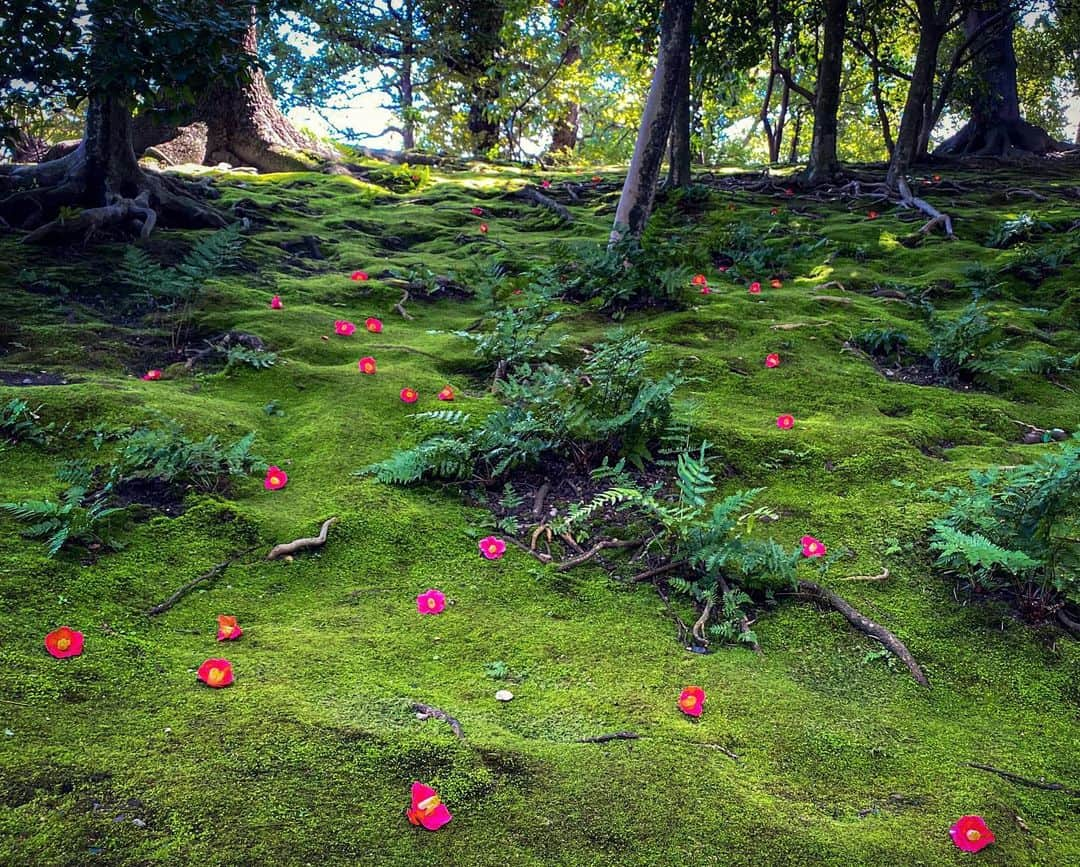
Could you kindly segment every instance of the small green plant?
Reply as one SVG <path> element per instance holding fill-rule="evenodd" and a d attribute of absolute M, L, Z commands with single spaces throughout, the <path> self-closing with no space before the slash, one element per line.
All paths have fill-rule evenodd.
<path fill-rule="evenodd" d="M 972 378 L 999 379 L 1010 371 L 1001 354 L 1004 344 L 998 329 L 987 317 L 985 306 L 973 301 L 956 317 L 941 316 L 930 304 L 924 305 L 928 315 L 928 327 L 931 339 L 927 354 L 935 373 L 947 379 Z"/>
<path fill-rule="evenodd" d="M 45 445 L 49 442 L 54 425 L 41 425 L 39 411 L 40 407 L 32 410 L 26 401 L 18 398 L 13 398 L 0 407 L 0 440 L 13 444 L 24 442 L 39 445 Z"/>
<path fill-rule="evenodd" d="M 1031 240 L 1037 233 L 1047 231 L 1053 228 L 1049 223 L 1039 220 L 1029 213 L 1020 213 L 1016 218 L 1004 221 L 995 228 L 987 241 L 987 245 L 994 248 L 1004 249 L 1022 242 Z"/>
<path fill-rule="evenodd" d="M 895 356 L 897 363 L 900 363 L 902 354 L 910 347 L 910 338 L 905 332 L 889 328 L 865 330 L 854 338 L 857 346 L 867 353 L 878 358 Z"/>
<path fill-rule="evenodd" d="M 485 664 L 484 669 L 485 676 L 491 679 L 498 680 L 504 680 L 508 678 L 510 674 L 510 667 L 504 662 L 500 660 Z"/>
<path fill-rule="evenodd" d="M 115 548 L 116 544 L 108 541 L 107 533 L 111 529 L 110 520 L 120 509 L 110 506 L 107 492 L 90 495 L 85 487 L 77 485 L 66 488 L 57 502 L 46 500 L 32 500 L 0 504 L 1 508 L 18 521 L 29 525 L 24 532 L 25 537 L 45 540 L 49 557 L 54 557 L 63 547 L 101 545 Z"/>
<path fill-rule="evenodd" d="M 565 245 L 556 249 L 556 258 L 559 263 L 562 287 L 567 297 L 580 301 L 597 300 L 601 309 L 620 318 L 626 310 L 650 306 L 675 304 L 688 287 L 691 275 L 680 263 L 682 252 L 672 242 L 654 239 L 647 246 L 637 239 L 628 236 L 612 245 L 578 242 Z"/>
<path fill-rule="evenodd" d="M 278 357 L 275 352 L 253 348 L 237 344 L 222 349 L 226 354 L 226 362 L 225 373 L 230 371 L 241 365 L 249 366 L 257 370 L 267 369 L 277 363 Z"/>
<path fill-rule="evenodd" d="M 931 548 L 938 552 L 938 564 L 966 577 L 984 590 L 1011 592 L 1026 616 L 1037 621 L 1047 619 L 1067 604 L 1080 606 L 1080 434 L 1075 434 L 1072 440 L 1047 453 L 1033 463 L 1005 470 L 993 469 L 971 474 L 971 488 L 952 487 L 929 494 L 948 505 L 947 512 L 931 524 Z"/>

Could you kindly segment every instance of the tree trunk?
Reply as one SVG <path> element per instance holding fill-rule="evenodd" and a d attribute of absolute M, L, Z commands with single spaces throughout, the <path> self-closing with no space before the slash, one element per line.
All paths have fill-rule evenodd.
<path fill-rule="evenodd" d="M 691 121 L 690 98 L 690 52 L 686 51 L 684 55 L 675 91 L 670 133 L 668 186 L 675 188 L 688 188 L 692 182 L 691 161 Z"/>
<path fill-rule="evenodd" d="M 665 0 L 661 15 L 661 29 L 657 63 L 652 78 L 649 94 L 643 112 L 632 158 L 617 208 L 610 243 L 616 243 L 626 232 L 632 237 L 640 237 L 651 211 L 661 164 L 669 136 L 674 105 L 674 97 L 685 55 L 689 52 L 689 36 L 694 0 Z"/>
<path fill-rule="evenodd" d="M 943 155 L 977 155 L 1008 156 L 1014 153 L 1028 153 L 1043 154 L 1069 147 L 1056 141 L 1043 129 L 1021 119 L 1017 83 L 1017 63 L 1013 43 L 1015 14 L 1010 7 L 1011 0 L 997 0 L 986 6 L 976 6 L 969 11 L 964 23 L 965 35 L 971 38 L 986 28 L 984 42 L 973 64 L 973 71 L 981 86 L 975 88 L 970 107 L 972 117 L 961 130 L 940 145 L 934 153 Z M 991 27 L 986 26 L 991 19 L 1001 19 Z"/>
<path fill-rule="evenodd" d="M 400 75 L 399 88 L 402 123 L 402 147 L 404 151 L 410 151 L 416 148 L 416 118 L 414 104 L 413 68 L 412 55 L 413 47 L 411 44 L 403 47 L 404 58 Z"/>
<path fill-rule="evenodd" d="M 805 181 L 811 185 L 832 181 L 840 169 L 837 154 L 837 117 L 839 109 L 843 66 L 843 48 L 846 26 L 848 0 L 826 0 L 823 44 L 815 95 L 813 135 L 809 165 L 805 174 Z"/>
<path fill-rule="evenodd" d="M 889 188 L 894 190 L 920 154 L 921 134 L 925 132 L 925 142 L 929 140 L 930 125 L 926 116 L 926 108 L 930 100 L 937 67 L 937 60 L 943 29 L 938 20 L 933 0 L 919 0 L 920 31 L 913 72 L 896 140 L 890 160 L 886 178 Z"/>
<path fill-rule="evenodd" d="M 798 163 L 799 150 L 803 119 L 803 112 L 799 110 L 794 113 L 793 128 L 787 162 L 792 165 Z"/>
<path fill-rule="evenodd" d="M 568 154 L 576 150 L 580 119 L 580 104 L 575 101 L 566 106 L 565 111 L 553 125 L 551 152 Z M 580 43 L 569 41 L 574 22 L 571 12 L 559 26 L 559 36 L 565 46 L 562 56 L 562 69 L 568 70 L 579 62 L 582 56 Z"/>

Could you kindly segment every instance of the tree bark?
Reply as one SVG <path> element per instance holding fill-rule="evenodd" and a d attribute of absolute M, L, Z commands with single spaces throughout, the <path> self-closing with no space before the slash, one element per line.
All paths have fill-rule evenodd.
<path fill-rule="evenodd" d="M 926 107 L 930 100 L 937 67 L 937 57 L 944 30 L 943 20 L 947 20 L 951 14 L 952 6 L 951 0 L 946 0 L 941 18 L 934 0 L 918 0 L 919 28 L 919 38 L 913 72 L 896 140 L 890 160 L 886 180 L 890 189 L 897 189 L 899 180 L 906 174 L 920 153 L 921 133 L 925 132 L 927 142 L 929 138 L 928 120 L 926 116 Z"/>
<path fill-rule="evenodd" d="M 576 150 L 580 120 L 580 104 L 575 101 L 566 106 L 565 113 L 553 124 L 551 152 L 568 154 Z M 568 9 L 559 24 L 558 31 L 560 41 L 564 47 L 561 60 L 561 67 L 567 71 L 580 62 L 582 56 L 581 45 L 572 36 L 575 23 L 575 12 Z"/>
<path fill-rule="evenodd" d="M 814 105 L 814 123 L 810 159 L 804 180 L 811 185 L 832 181 L 840 170 L 837 152 L 837 118 L 839 109 L 843 66 L 843 49 L 846 27 L 848 0 L 826 0 L 823 47 L 819 66 Z"/>
<path fill-rule="evenodd" d="M 668 186 L 674 188 L 688 188 L 692 182 L 691 161 L 691 115 L 690 92 L 690 54 L 689 50 L 684 53 L 674 96 L 674 104 L 670 132 Z"/>
<path fill-rule="evenodd" d="M 941 155 L 985 155 L 1005 157 L 1018 153 L 1044 154 L 1070 147 L 1056 141 L 1043 129 L 1027 122 L 1021 116 L 1017 84 L 1017 62 L 1013 42 L 1016 17 L 1010 5 L 1011 0 L 998 0 L 990 4 L 973 6 L 964 22 L 965 37 L 974 38 L 984 30 L 982 46 L 975 58 L 973 71 L 981 85 L 974 89 L 970 108 L 972 117 L 962 129 L 939 146 L 934 153 Z M 989 27 L 992 18 L 996 22 Z"/>
<path fill-rule="evenodd" d="M 689 38 L 694 0 L 664 0 L 661 16 L 661 29 L 658 56 L 631 161 L 617 208 L 610 240 L 614 244 L 626 234 L 636 238 L 641 235 L 651 211 L 661 164 L 669 136 L 674 105 L 674 97 L 685 54 L 689 53 Z"/>

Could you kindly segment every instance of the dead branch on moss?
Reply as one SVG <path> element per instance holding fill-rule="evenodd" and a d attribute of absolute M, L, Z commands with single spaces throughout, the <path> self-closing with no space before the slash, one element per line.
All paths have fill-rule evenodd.
<path fill-rule="evenodd" d="M 965 763 L 970 767 L 992 773 L 1017 784 L 1049 791 L 1060 791 L 1075 797 L 1080 797 L 1080 789 L 1076 789 L 1054 782 L 1039 781 L 1021 776 L 1014 773 L 985 764 L 969 762 Z"/>
<path fill-rule="evenodd" d="M 628 731 L 621 731 L 611 733 L 577 739 L 576 743 L 604 743 L 616 740 L 636 740 L 642 738 L 639 734 Z"/>
<path fill-rule="evenodd" d="M 395 304 L 394 308 L 405 320 L 412 320 L 415 318 L 406 311 L 404 305 L 410 300 L 411 296 L 408 289 L 404 289 L 401 299 Z"/>
<path fill-rule="evenodd" d="M 417 718 L 424 720 L 432 718 L 442 721 L 448 724 L 457 738 L 464 740 L 463 732 L 459 721 L 454 717 L 439 708 L 418 702 L 413 702 L 411 705 L 412 710 L 417 713 Z"/>
<path fill-rule="evenodd" d="M 905 664 L 915 680 L 923 686 L 929 687 L 928 680 L 910 652 L 902 642 L 886 628 L 864 616 L 848 602 L 833 592 L 813 582 L 804 580 L 797 583 L 800 593 L 832 608 L 842 614 L 852 626 L 867 635 L 876 639 Z"/>
<path fill-rule="evenodd" d="M 635 575 L 628 579 L 628 583 L 637 583 L 645 581 L 687 565 L 690 560 L 680 560 L 671 562 Z"/>
<path fill-rule="evenodd" d="M 891 574 L 886 566 L 880 574 L 876 575 L 856 575 L 838 579 L 839 581 L 852 582 L 860 581 L 865 582 L 877 582 L 887 580 Z"/>
<path fill-rule="evenodd" d="M 147 610 L 147 616 L 155 616 L 169 610 L 179 601 L 199 585 L 213 580 L 221 575 L 227 568 L 238 560 L 255 550 L 256 546 L 252 546 L 217 564 L 209 570 L 181 587 L 165 600 Z"/>
<path fill-rule="evenodd" d="M 319 534 L 314 537 L 305 537 L 297 539 L 291 542 L 279 544 L 273 547 L 267 555 L 266 560 L 275 560 L 281 557 L 292 554 L 298 551 L 323 546 L 326 542 L 328 529 L 338 521 L 338 517 L 331 517 L 322 524 Z"/>
<path fill-rule="evenodd" d="M 567 571 L 590 560 L 603 550 L 611 548 L 623 548 L 638 547 L 643 543 L 639 540 L 626 540 L 611 539 L 600 541 L 582 554 L 562 562 L 557 567 L 557 571 Z"/>
<path fill-rule="evenodd" d="M 695 622 L 691 628 L 691 633 L 701 646 L 708 646 L 709 640 L 704 630 L 713 610 L 714 604 L 714 600 L 710 597 L 706 597 L 705 602 L 699 617 Z"/>
<path fill-rule="evenodd" d="M 830 320 L 819 323 L 808 323 L 804 322 L 784 323 L 772 325 L 770 329 L 774 330 L 787 331 L 805 327 L 816 328 L 821 328 L 832 324 Z"/>
<path fill-rule="evenodd" d="M 1006 190 L 1004 194 L 1007 201 L 1016 196 L 1030 198 L 1043 202 L 1050 201 L 1048 197 L 1037 192 L 1031 189 L 1023 188 Z"/>

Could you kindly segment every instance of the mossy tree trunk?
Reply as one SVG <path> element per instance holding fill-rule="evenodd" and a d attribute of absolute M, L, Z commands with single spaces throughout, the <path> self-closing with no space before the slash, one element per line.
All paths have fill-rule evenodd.
<path fill-rule="evenodd" d="M 848 0 L 826 0 L 822 55 L 819 65 L 814 104 L 814 121 L 810 160 L 803 180 L 810 184 L 818 184 L 832 181 L 840 170 L 837 152 L 838 123 L 843 67 L 843 48 L 847 22 Z"/>
<path fill-rule="evenodd" d="M 684 66 L 684 57 L 689 51 L 689 38 L 695 0 L 665 0 L 661 16 L 661 29 L 658 56 L 631 161 L 615 215 L 610 242 L 615 243 L 626 234 L 635 237 L 640 236 L 651 212 L 661 165 L 669 137 L 678 81 Z"/>
<path fill-rule="evenodd" d="M 668 186 L 675 188 L 686 188 L 692 183 L 691 123 L 692 119 L 690 85 L 690 51 L 686 50 L 681 58 L 682 62 L 676 85 L 670 136 Z"/>

